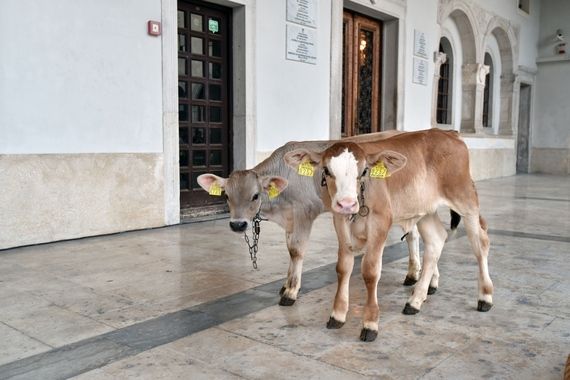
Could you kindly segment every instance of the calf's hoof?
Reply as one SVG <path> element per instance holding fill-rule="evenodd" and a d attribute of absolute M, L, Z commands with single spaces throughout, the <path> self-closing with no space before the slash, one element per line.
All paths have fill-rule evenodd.
<path fill-rule="evenodd" d="M 407 275 L 403 283 L 404 286 L 410 286 L 414 285 L 417 281 L 417 280 Z"/>
<path fill-rule="evenodd" d="M 490 310 L 492 308 L 493 304 L 482 300 L 479 300 L 477 310 L 481 312 L 486 312 Z"/>
<path fill-rule="evenodd" d="M 331 316 L 328 321 L 326 326 L 328 330 L 329 329 L 337 329 L 341 328 L 344 324 L 344 322 L 342 322 L 338 321 Z"/>
<path fill-rule="evenodd" d="M 361 331 L 360 336 L 360 340 L 366 342 L 370 342 L 374 341 L 377 337 L 378 333 L 378 331 L 372 330 L 367 328 L 363 328 Z"/>
<path fill-rule="evenodd" d="M 286 289 L 285 285 L 284 287 L 283 285 L 279 292 L 279 295 L 282 296 L 283 296 L 284 293 Z"/>
<path fill-rule="evenodd" d="M 438 288 L 436 287 L 429 286 L 428 289 L 427 295 L 428 293 L 428 295 L 432 295 L 436 293 Z"/>
<path fill-rule="evenodd" d="M 297 300 L 293 299 L 292 299 L 286 296 L 282 296 L 279 302 L 279 305 L 282 306 L 292 306 L 295 302 Z"/>
<path fill-rule="evenodd" d="M 415 308 L 408 303 L 406 303 L 405 307 L 402 312 L 403 314 L 408 315 L 414 315 L 420 312 L 420 310 Z"/>

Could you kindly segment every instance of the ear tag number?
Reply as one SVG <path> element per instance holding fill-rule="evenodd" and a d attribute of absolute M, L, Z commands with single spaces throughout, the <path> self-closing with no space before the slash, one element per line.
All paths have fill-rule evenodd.
<path fill-rule="evenodd" d="M 217 196 L 221 196 L 222 194 L 222 189 L 220 185 L 216 182 L 213 182 L 209 189 L 209 195 Z"/>
<path fill-rule="evenodd" d="M 379 179 L 385 178 L 390 176 L 390 174 L 383 161 L 379 161 L 376 165 L 371 168 L 370 177 L 373 178 L 381 178 Z"/>
<path fill-rule="evenodd" d="M 271 182 L 268 189 L 268 195 L 269 199 L 273 199 L 277 197 L 280 193 L 278 188 L 277 188 L 273 182 Z"/>
<path fill-rule="evenodd" d="M 302 176 L 313 177 L 314 175 L 314 169 L 313 165 L 309 162 L 304 162 L 300 164 L 298 168 L 298 174 Z"/>

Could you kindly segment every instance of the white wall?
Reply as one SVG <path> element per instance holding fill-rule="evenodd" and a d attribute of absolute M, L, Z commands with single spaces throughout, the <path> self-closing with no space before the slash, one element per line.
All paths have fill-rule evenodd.
<path fill-rule="evenodd" d="M 537 77 L 536 94 L 535 123 L 536 129 L 533 134 L 533 146 L 541 148 L 570 148 L 570 127 L 569 122 L 570 118 L 568 97 L 570 93 L 570 60 L 540 63 Z M 545 58 L 552 58 L 554 50 L 553 38 L 557 29 L 562 29 L 566 37 L 567 49 L 570 38 L 570 1 L 563 1 L 543 0 L 541 12 L 540 45 L 540 57 Z M 570 57 L 567 52 L 565 58 Z"/>
<path fill-rule="evenodd" d="M 432 98 L 432 92 L 434 69 L 433 52 L 439 51 L 439 27 L 437 20 L 438 0 L 408 0 L 405 24 L 406 28 L 405 34 L 406 42 L 404 46 L 405 52 L 405 79 L 404 122 L 403 129 L 407 131 L 411 131 L 431 128 Z M 427 37 L 430 47 L 428 55 L 428 64 L 427 85 L 412 83 L 414 36 L 415 29 L 425 33 Z"/>
<path fill-rule="evenodd" d="M 60 0 L 56 1 L 2 0 L 0 6 L 0 153 L 11 154 L 48 153 L 158 152 L 162 152 L 161 39 L 147 35 L 146 27 L 147 20 L 161 20 L 161 5 L 159 0 Z"/>
<path fill-rule="evenodd" d="M 330 39 L 331 6 L 328 0 L 318 1 L 319 7 L 317 25 L 317 65 L 286 60 L 286 1 L 279 2 L 262 0 L 256 2 L 256 32 L 257 130 L 257 152 L 269 152 L 291 140 L 304 140 L 329 139 L 329 129 Z"/>

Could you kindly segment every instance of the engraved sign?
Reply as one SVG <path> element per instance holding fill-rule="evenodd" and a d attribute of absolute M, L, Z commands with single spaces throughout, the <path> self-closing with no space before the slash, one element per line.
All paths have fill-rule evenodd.
<path fill-rule="evenodd" d="M 414 57 L 413 60 L 413 80 L 412 78 L 413 83 L 421 84 L 422 85 L 427 86 L 427 81 L 428 61 Z"/>
<path fill-rule="evenodd" d="M 426 34 L 423 32 L 416 30 L 414 30 L 414 55 L 421 57 L 425 59 L 428 59 L 428 50 Z"/>
<path fill-rule="evenodd" d="M 316 64 L 316 31 L 313 29 L 299 26 L 291 24 L 287 24 L 287 42 L 286 46 L 287 52 L 285 57 L 289 60 L 303 62 L 311 64 Z"/>
<path fill-rule="evenodd" d="M 287 0 L 287 21 L 307 26 L 316 27 L 317 25 L 317 18 L 318 0 Z"/>

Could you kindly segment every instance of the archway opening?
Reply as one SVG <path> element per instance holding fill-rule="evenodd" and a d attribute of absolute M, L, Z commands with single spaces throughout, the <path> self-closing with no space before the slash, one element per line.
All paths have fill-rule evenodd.
<path fill-rule="evenodd" d="M 440 65 L 439 74 L 437 99 L 436 120 L 438 124 L 452 124 L 453 83 L 453 53 L 450 41 L 444 37 L 440 39 L 439 52 L 446 54 L 446 60 Z"/>
<path fill-rule="evenodd" d="M 482 121 L 483 127 L 488 128 L 492 128 L 493 96 L 493 88 L 494 70 L 492 58 L 489 53 L 485 53 L 484 62 L 485 65 L 489 66 L 489 72 L 486 74 L 485 79 L 484 95 L 483 104 L 483 110 Z"/>

